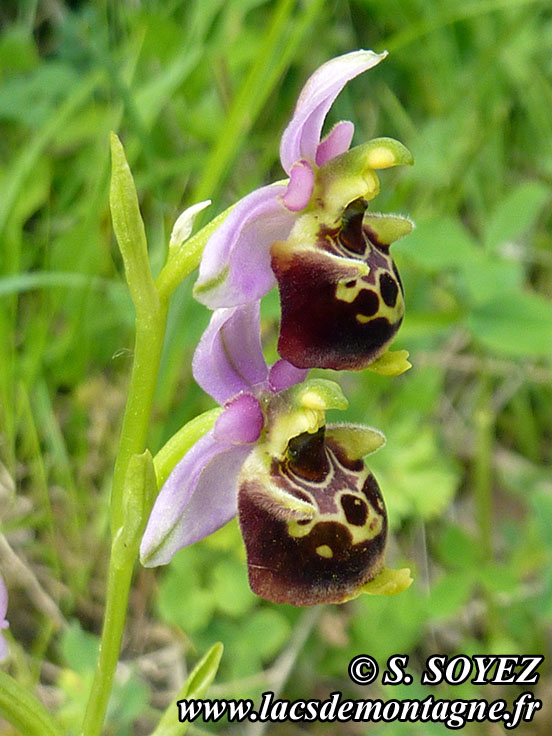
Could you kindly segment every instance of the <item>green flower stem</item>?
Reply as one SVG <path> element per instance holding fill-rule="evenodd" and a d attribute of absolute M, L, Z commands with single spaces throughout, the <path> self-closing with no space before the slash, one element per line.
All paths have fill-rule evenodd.
<path fill-rule="evenodd" d="M 133 563 L 137 553 L 137 547 L 133 550 L 132 559 L 130 553 L 124 564 L 118 565 L 113 562 L 117 558 L 113 553 L 118 540 L 116 536 L 113 543 L 108 575 L 107 597 L 99 658 L 81 732 L 83 736 L 100 736 L 113 683 L 124 628 L 133 569 Z"/>
<path fill-rule="evenodd" d="M 154 457 L 154 464 L 158 487 L 162 486 L 177 463 L 197 440 L 199 439 L 213 427 L 216 420 L 222 411 L 222 408 L 218 407 L 217 408 L 207 411 L 196 417 L 187 423 L 175 434 L 168 441 Z"/>
<path fill-rule="evenodd" d="M 135 355 L 129 391 L 114 474 L 112 494 L 112 528 L 114 532 L 113 546 L 118 543 L 117 533 L 124 528 L 124 496 L 126 473 L 132 457 L 144 452 L 163 344 L 166 324 L 166 306 L 160 303 L 158 309 L 144 321 L 137 315 Z M 82 730 L 83 736 L 99 736 L 105 716 L 121 645 L 127 611 L 128 599 L 134 564 L 137 555 L 139 539 L 121 562 L 113 547 L 109 567 L 105 616 L 98 662 Z"/>
<path fill-rule="evenodd" d="M 127 402 L 124 415 L 119 447 L 114 470 L 111 505 L 111 527 L 113 536 L 123 523 L 123 492 L 127 468 L 130 459 L 133 455 L 142 453 L 146 448 L 146 442 L 165 334 L 167 313 L 167 303 L 160 300 L 146 317 L 137 315 L 134 360 Z"/>
<path fill-rule="evenodd" d="M 62 736 L 62 732 L 57 726 L 48 711 L 36 697 L 5 672 L 0 671 L 0 715 L 26 736 Z"/>

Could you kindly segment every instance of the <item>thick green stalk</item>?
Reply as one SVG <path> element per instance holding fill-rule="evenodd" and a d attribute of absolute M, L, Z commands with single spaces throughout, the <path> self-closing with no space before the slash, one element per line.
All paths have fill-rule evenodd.
<path fill-rule="evenodd" d="M 56 725 L 50 714 L 36 697 L 6 673 L 0 671 L 0 716 L 10 723 L 26 736 L 61 736 L 62 732 Z"/>
<path fill-rule="evenodd" d="M 128 603 L 129 593 L 133 570 L 133 562 L 129 561 L 126 565 L 119 567 L 110 562 L 108 578 L 107 596 L 103 629 L 99 656 L 95 676 L 84 719 L 82 731 L 82 736 L 100 736 L 111 691 L 123 634 Z"/>
<path fill-rule="evenodd" d="M 144 319 L 137 316 L 134 360 L 128 396 L 123 421 L 118 452 L 114 472 L 111 503 L 111 527 L 113 536 L 124 521 L 122 511 L 122 496 L 128 462 L 133 455 L 142 453 L 146 448 L 146 442 L 156 386 L 166 327 L 167 303 L 160 301 Z"/>

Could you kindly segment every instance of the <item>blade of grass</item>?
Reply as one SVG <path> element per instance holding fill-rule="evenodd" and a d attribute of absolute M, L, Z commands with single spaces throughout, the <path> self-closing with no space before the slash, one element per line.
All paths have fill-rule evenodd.
<path fill-rule="evenodd" d="M 271 21 L 266 33 L 264 42 L 259 48 L 255 62 L 232 103 L 224 126 L 217 142 L 207 159 L 203 175 L 195 189 L 190 201 L 195 202 L 214 197 L 234 159 L 238 153 L 247 134 L 254 123 L 262 107 L 271 94 L 304 35 L 316 16 L 319 9 L 322 4 L 320 0 L 311 0 L 300 14 L 293 17 L 294 1 L 290 0 L 280 0 L 274 10 Z"/>

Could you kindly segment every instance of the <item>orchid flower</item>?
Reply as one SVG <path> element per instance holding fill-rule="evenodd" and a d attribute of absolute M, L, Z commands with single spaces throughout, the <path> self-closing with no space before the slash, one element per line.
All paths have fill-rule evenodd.
<path fill-rule="evenodd" d="M 216 310 L 194 354 L 193 369 L 195 380 L 224 407 L 212 430 L 199 439 L 173 469 L 160 492 L 149 519 L 141 546 L 141 560 L 147 567 L 167 563 L 178 550 L 197 541 L 218 529 L 237 513 L 246 548 L 250 583 L 253 591 L 270 600 L 304 606 L 320 602 L 341 602 L 362 592 L 394 593 L 407 587 L 410 578 L 404 572 L 384 569 L 384 551 L 387 532 L 386 512 L 377 483 L 361 458 L 381 446 L 385 440 L 379 431 L 355 425 L 326 425 L 325 414 L 329 408 L 345 409 L 348 403 L 337 384 L 323 379 L 305 380 L 306 372 L 281 359 L 269 369 L 264 359 L 260 339 L 259 301 L 241 306 Z"/>
<path fill-rule="evenodd" d="M 260 436 L 264 425 L 262 405 L 269 397 L 303 379 L 307 373 L 280 359 L 269 369 L 265 362 L 260 343 L 260 317 L 259 302 L 240 307 L 216 310 L 196 349 L 193 362 L 194 377 L 201 387 L 224 407 L 213 428 L 198 441 L 175 467 L 163 487 L 156 501 L 142 541 L 141 560 L 150 566 L 168 563 L 176 551 L 199 540 L 215 531 L 235 516 L 237 509 L 236 478 L 243 463 Z"/>
<path fill-rule="evenodd" d="M 9 627 L 9 623 L 6 619 L 6 616 L 8 604 L 8 593 L 2 576 L 0 574 L 0 631 Z M 8 647 L 3 635 L 0 634 L 0 662 L 4 661 L 8 655 Z"/>
<path fill-rule="evenodd" d="M 339 121 L 321 141 L 321 129 L 330 107 L 347 82 L 377 64 L 388 54 L 361 50 L 332 59 L 320 67 L 307 82 L 300 95 L 293 116 L 281 139 L 280 160 L 289 180 L 262 187 L 239 201 L 206 244 L 194 293 L 198 300 L 211 308 L 230 307 L 261 299 L 277 282 L 283 311 L 278 349 L 281 356 L 299 368 L 362 369 L 380 359 L 397 332 L 404 315 L 403 289 L 398 272 L 389 253 L 389 244 L 412 230 L 412 222 L 404 217 L 366 213 L 368 202 L 379 193 L 379 182 L 375 170 L 412 162 L 412 156 L 402 144 L 389 138 L 379 138 L 349 150 L 355 128 L 351 122 Z"/>

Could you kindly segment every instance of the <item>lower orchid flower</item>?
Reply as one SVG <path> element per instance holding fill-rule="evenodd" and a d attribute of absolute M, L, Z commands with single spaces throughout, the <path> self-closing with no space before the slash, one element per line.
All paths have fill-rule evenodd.
<path fill-rule="evenodd" d="M 196 349 L 193 364 L 194 377 L 201 387 L 224 407 L 213 428 L 194 444 L 170 474 L 156 501 L 142 541 L 141 560 L 149 566 L 167 563 L 179 549 L 195 542 L 215 531 L 236 515 L 236 477 L 247 456 L 260 437 L 264 426 L 263 404 L 269 397 L 303 379 L 307 371 L 298 369 L 284 361 L 279 361 L 269 370 L 264 359 L 260 342 L 260 324 L 259 303 L 253 303 L 239 308 L 216 310 Z"/>
<path fill-rule="evenodd" d="M 379 181 L 375 171 L 400 164 L 412 164 L 412 156 L 402 144 L 390 138 L 379 138 L 349 150 L 354 130 L 352 122 L 340 121 L 323 140 L 319 139 L 326 115 L 337 96 L 348 81 L 379 63 L 387 55 L 361 50 L 325 62 L 308 80 L 299 97 L 293 116 L 282 137 L 279 157 L 290 180 L 259 188 L 238 202 L 206 244 L 195 289 L 197 299 L 212 308 L 229 307 L 259 299 L 278 283 L 282 309 L 282 322 L 278 347 L 280 355 L 295 366 L 358 370 L 378 363 L 396 334 L 404 315 L 403 289 L 398 272 L 389 252 L 389 245 L 412 230 L 413 224 L 405 217 L 367 213 L 368 202 L 379 193 Z M 388 360 L 384 371 L 397 373 L 408 368 L 404 356 L 390 371 Z"/>
<path fill-rule="evenodd" d="M 390 571 L 383 566 L 388 523 L 385 508 L 376 480 L 361 458 L 385 443 L 381 432 L 357 425 L 326 425 L 326 410 L 347 408 L 347 402 L 338 385 L 323 379 L 304 380 L 307 373 L 282 360 L 267 368 L 260 343 L 259 306 L 257 302 L 240 307 L 216 310 L 194 356 L 194 375 L 199 384 L 224 406 L 212 430 L 203 436 L 180 460 L 161 489 L 147 525 L 141 547 L 141 560 L 147 567 L 167 563 L 180 548 L 192 544 L 218 529 L 237 513 L 246 549 L 250 584 L 254 592 L 270 600 L 304 606 L 324 602 L 341 603 L 363 592 L 392 594 L 406 588 L 410 582 L 408 571 Z"/>

